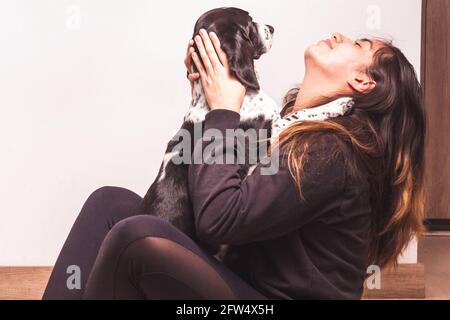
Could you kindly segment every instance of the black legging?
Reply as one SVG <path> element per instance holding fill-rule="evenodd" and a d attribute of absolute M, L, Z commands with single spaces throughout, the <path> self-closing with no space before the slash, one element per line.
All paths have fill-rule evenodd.
<path fill-rule="evenodd" d="M 73 227 L 58 259 L 42 299 L 178 299 L 182 300 L 203 299 L 221 300 L 250 299 L 261 300 L 266 298 L 241 279 L 218 260 L 204 252 L 196 243 L 169 223 L 151 216 L 133 216 L 142 199 L 133 192 L 122 188 L 106 187 L 95 191 L 85 203 Z M 72 271 L 67 269 L 71 266 L 77 266 L 81 272 L 81 288 L 71 290 L 67 284 Z"/>

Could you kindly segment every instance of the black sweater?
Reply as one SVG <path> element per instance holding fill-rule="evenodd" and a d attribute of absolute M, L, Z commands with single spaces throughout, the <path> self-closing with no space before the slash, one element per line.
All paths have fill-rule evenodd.
<path fill-rule="evenodd" d="M 326 134 L 320 142 L 311 145 L 302 176 L 303 201 L 285 162 L 281 161 L 279 172 L 274 175 L 262 175 L 261 170 L 265 165 L 259 165 L 252 175 L 243 180 L 240 176 L 238 164 L 192 164 L 189 169 L 189 189 L 194 208 L 198 238 L 208 243 L 232 245 L 224 263 L 269 299 L 361 299 L 367 264 L 370 209 L 368 179 L 355 178 L 347 164 L 354 159 L 350 148 L 332 134 Z M 226 110 L 214 110 L 207 115 L 204 130 L 217 129 L 225 135 L 226 129 L 238 129 L 240 121 L 240 114 Z M 207 142 L 196 145 L 196 152 L 206 151 Z M 223 148 L 224 153 L 234 151 Z"/>

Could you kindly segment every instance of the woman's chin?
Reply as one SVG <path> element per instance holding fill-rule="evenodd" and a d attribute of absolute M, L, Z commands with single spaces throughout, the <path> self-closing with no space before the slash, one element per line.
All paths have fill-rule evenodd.
<path fill-rule="evenodd" d="M 328 51 L 323 48 L 322 46 L 318 45 L 312 45 L 306 49 L 305 54 L 305 59 L 313 62 L 317 64 L 321 64 L 325 61 L 327 56 L 328 56 Z"/>

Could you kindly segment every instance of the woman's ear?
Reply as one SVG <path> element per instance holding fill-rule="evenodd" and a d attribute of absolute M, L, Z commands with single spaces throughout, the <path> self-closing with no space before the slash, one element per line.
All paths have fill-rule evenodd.
<path fill-rule="evenodd" d="M 254 65 L 254 48 L 250 41 L 246 39 L 243 39 L 239 41 L 220 41 L 223 43 L 221 47 L 227 55 L 231 73 L 245 86 L 247 90 L 260 91 L 260 86 L 257 77 Z M 227 45 L 227 43 L 238 44 L 233 47 Z"/>
<path fill-rule="evenodd" d="M 365 94 L 370 92 L 375 88 L 376 84 L 376 82 L 372 79 L 365 73 L 357 73 L 352 76 L 348 83 L 353 90 L 362 94 Z"/>

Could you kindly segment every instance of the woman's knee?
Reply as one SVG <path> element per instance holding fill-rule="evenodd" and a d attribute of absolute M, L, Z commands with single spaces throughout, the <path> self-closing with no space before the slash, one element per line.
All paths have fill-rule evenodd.
<path fill-rule="evenodd" d="M 135 214 L 142 199 L 140 196 L 130 190 L 118 187 L 102 187 L 93 192 L 89 197 L 85 203 L 83 213 L 90 215 L 94 215 L 96 219 L 101 218 L 106 218 L 111 225 L 111 227 L 118 222 Z"/>
<path fill-rule="evenodd" d="M 87 202 L 92 202 L 98 205 L 106 205 L 118 201 L 138 201 L 142 199 L 135 193 L 127 189 L 118 187 L 106 186 L 98 189 L 93 192 L 88 198 Z"/>
<path fill-rule="evenodd" d="M 123 220 L 116 224 L 109 232 L 103 244 L 106 250 L 118 253 L 124 250 L 131 244 L 139 240 L 146 238 L 157 238 L 166 239 L 185 246 L 189 248 L 193 248 L 196 246 L 191 239 L 170 223 L 155 216 L 143 215 L 138 216 L 134 216 Z"/>
<path fill-rule="evenodd" d="M 172 239 L 179 231 L 171 224 L 157 217 L 148 215 L 141 215 L 137 216 L 134 216 L 123 220 L 116 224 L 110 231 L 108 237 L 125 243 L 130 243 L 143 238 L 150 237 L 155 237 Z"/>

